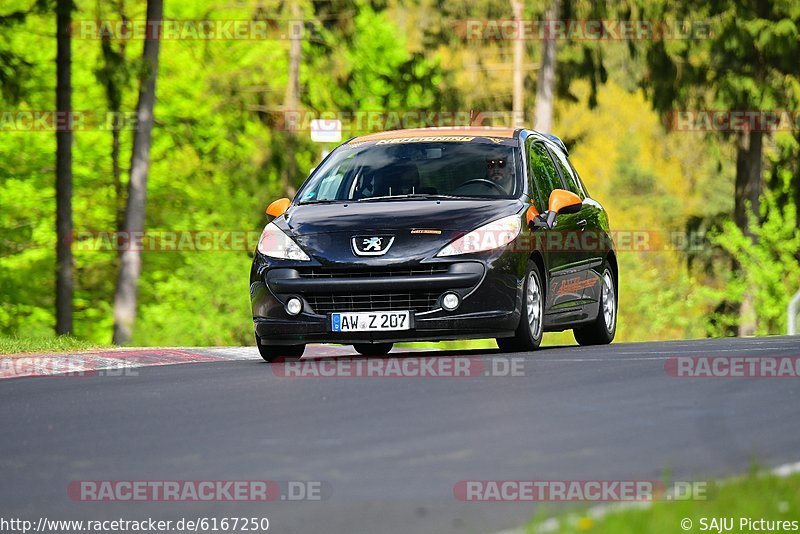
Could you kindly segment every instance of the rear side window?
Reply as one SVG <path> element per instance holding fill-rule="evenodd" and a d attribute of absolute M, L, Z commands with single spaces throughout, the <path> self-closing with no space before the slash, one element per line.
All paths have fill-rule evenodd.
<path fill-rule="evenodd" d="M 552 149 L 551 152 L 554 156 L 554 160 L 558 163 L 559 168 L 567 186 L 568 190 L 578 195 L 583 201 L 587 196 L 580 183 L 574 170 L 565 155 L 560 150 Z"/>
<path fill-rule="evenodd" d="M 530 175 L 532 183 L 531 188 L 531 193 L 538 192 L 539 196 L 537 206 L 540 212 L 546 211 L 550 193 L 555 189 L 563 187 L 560 177 L 546 148 L 542 143 L 536 142 L 530 144 L 528 152 Z"/>

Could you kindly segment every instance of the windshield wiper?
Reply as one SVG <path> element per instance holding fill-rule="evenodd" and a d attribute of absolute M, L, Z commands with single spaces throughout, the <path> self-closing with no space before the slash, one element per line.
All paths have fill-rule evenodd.
<path fill-rule="evenodd" d="M 366 202 L 379 200 L 406 199 L 430 199 L 434 200 L 441 199 L 471 199 L 476 197 L 461 196 L 432 194 L 412 193 L 411 194 L 393 195 L 388 195 L 373 197 L 367 197 L 359 199 L 358 202 Z"/>
<path fill-rule="evenodd" d="M 316 200 L 300 201 L 299 203 L 300 205 L 317 204 L 336 203 L 341 202 L 345 202 L 341 200 L 326 199 L 324 200 Z"/>

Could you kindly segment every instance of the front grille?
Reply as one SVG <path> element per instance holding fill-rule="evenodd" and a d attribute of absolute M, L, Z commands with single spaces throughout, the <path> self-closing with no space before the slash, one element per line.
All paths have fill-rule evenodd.
<path fill-rule="evenodd" d="M 415 276 L 447 273 L 449 265 L 431 265 L 429 266 L 416 266 L 412 268 L 384 268 L 350 269 L 312 268 L 302 269 L 298 269 L 300 277 L 316 279 L 323 278 L 351 278 L 374 277 L 409 276 Z"/>
<path fill-rule="evenodd" d="M 413 284 L 409 284 L 407 290 L 394 289 L 383 292 L 345 294 L 332 294 L 321 291 L 303 295 L 311 307 L 318 315 L 333 312 L 381 311 L 395 311 L 408 310 L 419 313 L 435 309 L 442 291 L 424 291 L 414 290 Z M 297 269 L 301 278 L 310 279 L 351 279 L 354 285 L 358 284 L 359 279 L 378 277 L 407 277 L 443 274 L 448 272 L 449 264 L 437 264 L 433 265 L 418 265 L 402 267 L 374 267 L 354 268 L 316 267 Z"/>
<path fill-rule="evenodd" d="M 415 292 L 411 293 L 383 293 L 348 295 L 305 295 L 306 299 L 316 313 L 321 314 L 332 312 L 383 311 L 393 311 L 410 310 L 416 312 L 424 312 L 435 308 L 440 294 L 439 292 Z"/>

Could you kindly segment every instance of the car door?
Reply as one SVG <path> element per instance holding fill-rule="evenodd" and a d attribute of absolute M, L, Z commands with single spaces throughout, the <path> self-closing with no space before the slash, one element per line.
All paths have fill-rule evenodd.
<path fill-rule="evenodd" d="M 577 290 L 582 275 L 579 261 L 575 252 L 564 248 L 564 237 L 577 231 L 577 218 L 564 214 L 558 216 L 556 226 L 553 230 L 541 230 L 536 232 L 536 244 L 543 253 L 545 266 L 548 271 L 548 287 L 546 301 L 546 324 L 561 324 L 582 317 L 581 301 L 583 293 Z M 526 150 L 527 154 L 528 174 L 531 181 L 530 190 L 536 206 L 541 213 L 547 210 L 550 193 L 555 189 L 564 189 L 565 185 L 550 153 L 544 142 L 529 138 Z"/>
<path fill-rule="evenodd" d="M 583 293 L 582 298 L 587 308 L 591 307 L 599 298 L 600 292 L 600 270 L 608 249 L 606 234 L 601 221 L 602 214 L 602 207 L 588 196 L 585 188 L 570 162 L 567 155 L 557 148 L 552 148 L 551 152 L 568 190 L 578 195 L 582 201 L 581 210 L 577 213 L 573 214 L 578 231 L 577 238 L 579 245 L 576 258 L 583 270 L 582 279 Z M 591 310 L 587 309 L 591 316 Z"/>

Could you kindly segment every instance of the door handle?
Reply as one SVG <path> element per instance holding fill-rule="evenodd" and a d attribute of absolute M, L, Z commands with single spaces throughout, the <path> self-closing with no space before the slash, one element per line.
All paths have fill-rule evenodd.
<path fill-rule="evenodd" d="M 584 230 L 586 228 L 587 224 L 587 223 L 586 219 L 582 219 L 577 222 L 577 225 L 580 230 Z"/>

